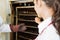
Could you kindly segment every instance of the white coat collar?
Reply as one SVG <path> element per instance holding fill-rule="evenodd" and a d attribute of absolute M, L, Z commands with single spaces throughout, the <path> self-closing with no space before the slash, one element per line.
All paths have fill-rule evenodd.
<path fill-rule="evenodd" d="M 42 22 L 38 25 L 39 31 L 40 34 L 42 30 L 49 25 L 52 21 L 52 19 L 51 21 L 52 17 L 50 17 L 48 18 Z"/>

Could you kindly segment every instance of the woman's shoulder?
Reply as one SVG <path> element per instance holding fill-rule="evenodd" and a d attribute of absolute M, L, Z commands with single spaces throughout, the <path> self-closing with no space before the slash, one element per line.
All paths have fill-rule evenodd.
<path fill-rule="evenodd" d="M 51 24 L 45 31 L 45 33 L 48 37 L 49 35 L 49 38 L 57 40 L 60 40 L 60 37 L 57 31 L 53 25 Z"/>
<path fill-rule="evenodd" d="M 46 39 L 47 37 L 47 40 L 60 40 L 60 37 L 57 32 L 53 25 L 51 25 L 44 31 L 43 35 Z"/>

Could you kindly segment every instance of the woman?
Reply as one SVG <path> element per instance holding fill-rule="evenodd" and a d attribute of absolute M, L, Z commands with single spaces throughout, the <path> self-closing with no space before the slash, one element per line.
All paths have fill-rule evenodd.
<path fill-rule="evenodd" d="M 35 9 L 37 13 L 38 17 L 43 18 L 45 20 L 43 22 L 39 23 L 38 27 L 39 29 L 39 34 L 35 40 L 60 40 L 60 0 L 34 0 L 35 8 Z"/>

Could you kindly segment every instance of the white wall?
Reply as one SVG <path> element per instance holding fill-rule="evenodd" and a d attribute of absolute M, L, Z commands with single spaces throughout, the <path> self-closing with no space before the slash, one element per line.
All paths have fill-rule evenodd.
<path fill-rule="evenodd" d="M 0 0 L 0 16 L 2 16 L 4 21 L 5 23 L 6 21 L 7 14 L 11 13 L 9 4 L 8 0 Z"/>
<path fill-rule="evenodd" d="M 4 0 L 0 0 L 0 16 L 2 16 L 4 20 L 5 23 L 6 20 L 6 5 Z"/>

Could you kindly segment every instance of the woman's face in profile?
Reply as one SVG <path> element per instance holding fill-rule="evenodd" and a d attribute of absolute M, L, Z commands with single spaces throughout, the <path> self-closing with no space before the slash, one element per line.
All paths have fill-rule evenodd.
<path fill-rule="evenodd" d="M 35 6 L 34 4 L 35 11 L 37 12 L 38 17 L 45 17 L 43 16 L 48 15 L 48 13 L 51 13 L 51 8 L 47 6 L 45 2 L 42 0 L 34 0 L 34 2 Z"/>

